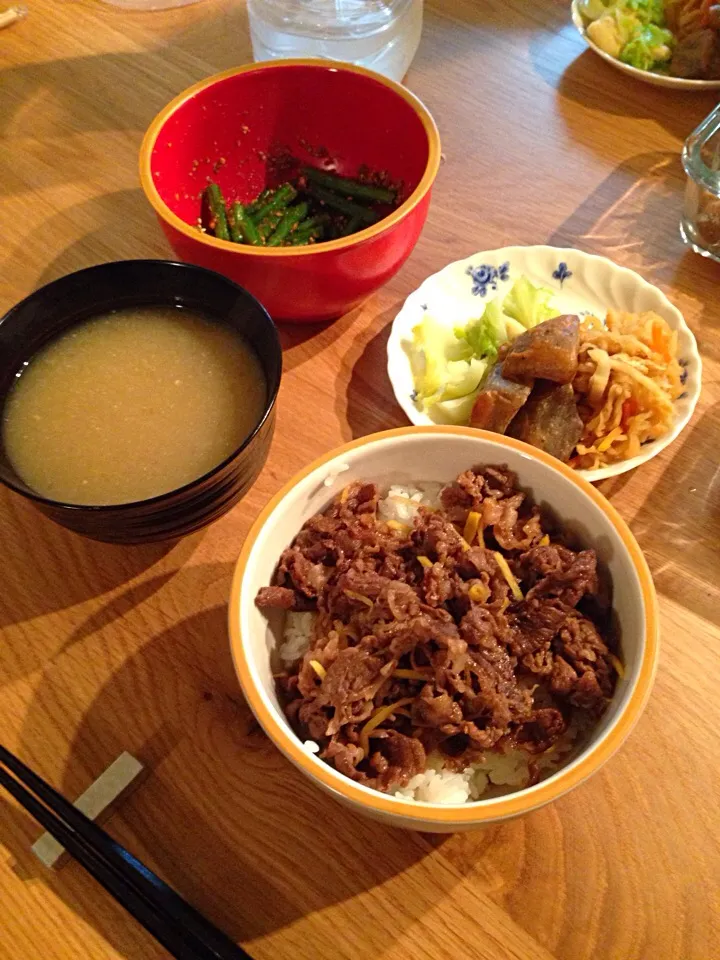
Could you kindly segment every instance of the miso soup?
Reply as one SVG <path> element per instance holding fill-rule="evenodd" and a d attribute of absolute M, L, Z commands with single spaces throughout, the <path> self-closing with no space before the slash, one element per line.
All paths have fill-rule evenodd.
<path fill-rule="evenodd" d="M 99 316 L 74 326 L 36 353 L 19 373 L 2 410 L 3 445 L 12 466 L 27 486 L 42 496 L 67 503 L 105 505 L 144 500 L 181 487 L 213 469 L 237 449 L 258 424 L 266 405 L 266 383 L 259 359 L 246 341 L 230 328 L 183 309 L 168 307 L 137 307 Z"/>

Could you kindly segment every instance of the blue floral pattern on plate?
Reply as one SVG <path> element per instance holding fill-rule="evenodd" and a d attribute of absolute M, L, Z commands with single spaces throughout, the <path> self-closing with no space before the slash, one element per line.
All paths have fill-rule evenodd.
<path fill-rule="evenodd" d="M 558 280 L 562 288 L 563 282 L 573 276 L 572 271 L 570 271 L 566 262 L 563 261 L 558 264 L 558 266 L 552 275 L 553 279 Z"/>
<path fill-rule="evenodd" d="M 500 280 L 504 282 L 509 281 L 509 273 L 510 265 L 509 261 L 502 264 L 497 268 L 489 264 L 483 264 L 477 267 L 469 266 L 465 272 L 472 278 L 472 295 L 486 297 L 488 290 L 496 291 Z"/>

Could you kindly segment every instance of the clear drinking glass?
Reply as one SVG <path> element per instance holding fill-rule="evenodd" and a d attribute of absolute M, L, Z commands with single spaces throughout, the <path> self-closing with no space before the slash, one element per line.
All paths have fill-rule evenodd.
<path fill-rule="evenodd" d="M 407 71 L 419 45 L 423 16 L 423 0 L 247 0 L 253 54 L 256 61 L 293 57 L 318 57 L 355 63 L 377 71 L 400 82 Z"/>
<path fill-rule="evenodd" d="M 686 140 L 682 154 L 682 161 L 687 177 L 685 200 L 680 229 L 683 239 L 695 252 L 720 262 L 720 104 L 710 114 Z"/>

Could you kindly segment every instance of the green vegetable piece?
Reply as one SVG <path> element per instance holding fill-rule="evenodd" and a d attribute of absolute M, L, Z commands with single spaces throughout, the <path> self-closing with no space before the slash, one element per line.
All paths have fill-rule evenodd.
<path fill-rule="evenodd" d="M 209 183 L 204 192 L 205 199 L 210 213 L 210 217 L 208 225 L 214 236 L 220 239 L 229 241 L 231 239 L 230 234 L 225 203 L 223 195 L 218 185 L 213 183 Z"/>
<path fill-rule="evenodd" d="M 248 215 L 246 210 L 241 203 L 235 201 L 231 210 L 230 225 L 232 237 L 235 242 L 244 242 L 254 246 L 260 246 L 263 242 L 257 227 Z M 236 236 L 240 238 L 236 241 Z"/>
<path fill-rule="evenodd" d="M 650 24 L 643 27 L 621 50 L 619 59 L 624 63 L 642 70 L 648 71 L 661 64 L 665 63 L 671 59 L 674 40 L 673 34 L 669 30 Z"/>
<path fill-rule="evenodd" d="M 525 328 L 529 329 L 548 319 L 558 315 L 558 310 L 550 303 L 554 295 L 552 290 L 534 286 L 526 277 L 522 276 L 515 282 L 501 306 L 505 314 L 521 323 Z"/>
<path fill-rule="evenodd" d="M 272 233 L 273 233 L 284 214 L 286 208 L 282 208 L 271 212 L 261 220 L 257 221 L 257 229 L 264 243 Z"/>
<path fill-rule="evenodd" d="M 291 233 L 288 239 L 288 244 L 294 246 L 307 244 L 311 240 L 315 241 L 324 239 L 325 232 L 325 228 L 330 218 L 326 215 L 321 214 L 304 220 L 298 224 L 297 228 Z"/>
<path fill-rule="evenodd" d="M 487 305 L 482 316 L 476 320 L 472 321 L 465 327 L 456 327 L 454 333 L 458 340 L 468 345 L 474 357 L 494 363 L 498 355 L 498 348 L 507 338 L 505 320 L 501 305 L 501 298 L 497 298 Z"/>
<path fill-rule="evenodd" d="M 278 224 L 275 230 L 267 241 L 267 246 L 279 246 L 283 244 L 297 224 L 304 220 L 307 215 L 309 207 L 306 202 L 301 202 L 288 208 Z"/>
<path fill-rule="evenodd" d="M 349 236 L 363 228 L 363 225 L 357 217 L 350 217 L 341 231 L 341 236 Z"/>
<path fill-rule="evenodd" d="M 307 246 L 321 238 L 314 232 L 303 232 L 301 233 L 292 233 L 285 243 L 288 246 Z"/>
<path fill-rule="evenodd" d="M 316 227 L 317 228 L 303 230 L 299 229 L 291 233 L 287 240 L 287 244 L 293 246 L 300 246 L 309 244 L 312 240 L 314 242 L 322 239 L 322 228 Z"/>
<path fill-rule="evenodd" d="M 616 5 L 624 12 L 631 13 L 643 24 L 652 24 L 661 27 L 665 25 L 665 5 L 664 0 L 625 0 Z"/>
<path fill-rule="evenodd" d="M 384 187 L 363 183 L 357 180 L 341 177 L 333 173 L 309 166 L 301 167 L 301 172 L 309 181 L 322 187 L 333 191 L 345 197 L 353 197 L 359 199 L 365 199 L 381 203 L 391 204 L 396 201 L 397 195 L 395 191 Z"/>
<path fill-rule="evenodd" d="M 235 210 L 238 205 L 236 202 L 231 208 L 228 215 L 228 222 L 230 235 L 232 242 L 241 244 L 245 243 L 245 239 L 239 226 L 237 216 Z"/>
<path fill-rule="evenodd" d="M 254 218 L 258 210 L 264 205 L 274 196 L 276 191 L 270 188 L 265 188 L 258 196 L 255 200 L 248 204 L 245 209 L 248 216 Z"/>
<path fill-rule="evenodd" d="M 477 390 L 487 367 L 486 361 L 473 357 L 467 344 L 459 344 L 451 329 L 440 323 L 430 314 L 426 312 L 422 321 L 413 328 L 413 338 L 410 356 L 415 392 L 415 402 L 425 410 L 437 404 L 462 398 Z"/>
<path fill-rule="evenodd" d="M 253 218 L 256 224 L 259 224 L 270 214 L 280 211 L 284 212 L 284 208 L 288 206 L 297 196 L 297 191 L 291 183 L 285 183 L 275 191 L 274 195 L 264 204 L 259 207 L 254 213 Z"/>
<path fill-rule="evenodd" d="M 356 217 L 364 226 L 374 223 L 379 219 L 379 215 L 374 211 L 338 195 L 315 184 L 309 184 L 309 191 L 310 195 L 327 206 L 340 212 L 352 218 Z"/>

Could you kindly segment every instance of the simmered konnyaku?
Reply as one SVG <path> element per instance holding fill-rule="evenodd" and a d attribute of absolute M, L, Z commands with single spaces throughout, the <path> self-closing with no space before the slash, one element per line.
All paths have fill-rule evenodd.
<path fill-rule="evenodd" d="M 309 651 L 278 678 L 288 717 L 301 738 L 319 743 L 322 757 L 347 776 L 379 789 L 404 785 L 425 767 L 428 754 L 436 751 L 452 767 L 461 768 L 489 751 L 521 747 L 536 756 L 553 746 L 574 719 L 600 717 L 614 691 L 617 661 L 609 648 L 607 590 L 601 587 L 594 550 L 574 550 L 519 489 L 514 474 L 503 467 L 468 470 L 441 491 L 438 509 L 420 506 L 411 524 L 382 520 L 377 509 L 381 493 L 374 483 L 352 482 L 325 511 L 310 518 L 280 558 L 272 585 L 258 591 L 257 605 L 318 612 Z"/>

